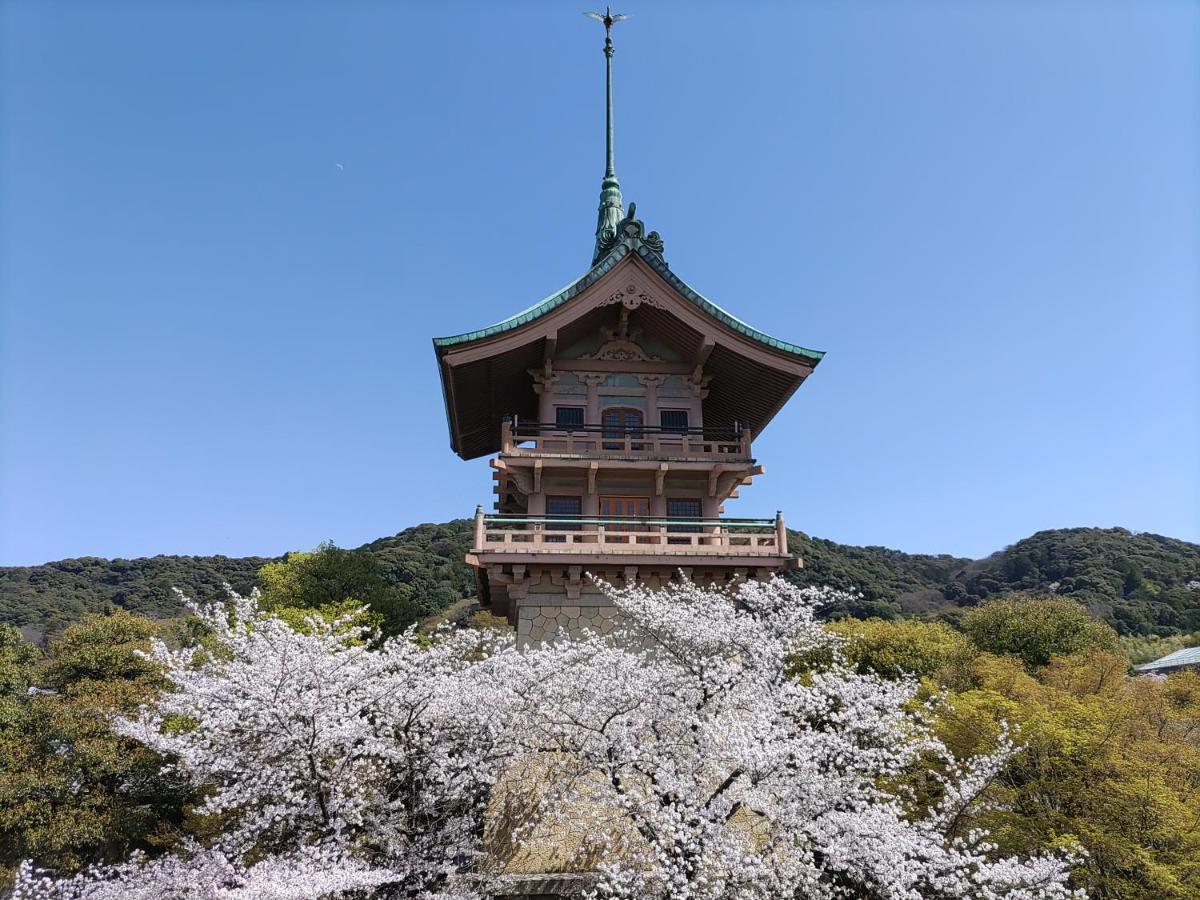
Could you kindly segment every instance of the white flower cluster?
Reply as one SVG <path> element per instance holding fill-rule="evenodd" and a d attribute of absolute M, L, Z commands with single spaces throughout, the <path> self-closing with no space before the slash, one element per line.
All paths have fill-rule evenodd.
<path fill-rule="evenodd" d="M 1068 859 L 1046 856 L 1028 860 L 991 859 L 985 834 L 963 831 L 969 807 L 1012 750 L 1006 741 L 995 754 L 955 766 L 941 779 L 942 799 L 932 810 L 921 810 L 882 786 L 919 766 L 923 754 L 953 761 L 918 718 L 905 710 L 917 686 L 855 674 L 840 664 L 836 640 L 813 619 L 814 609 L 830 598 L 827 592 L 799 589 L 779 581 L 744 584 L 734 595 L 686 584 L 663 592 L 605 586 L 627 622 L 619 643 L 588 635 L 524 654 L 508 651 L 488 661 L 518 697 L 522 751 L 555 754 L 555 776 L 539 799 L 545 813 L 570 821 L 603 847 L 599 896 L 680 900 L 866 898 L 894 900 L 1070 898 Z M 835 664 L 798 675 L 792 669 L 798 653 L 818 658 L 823 654 Z"/>
<path fill-rule="evenodd" d="M 322 896 L 338 896 L 354 891 L 366 891 L 395 881 L 395 874 L 347 856 L 313 847 L 296 853 L 271 856 L 250 867 L 238 865 L 224 851 L 188 845 L 185 853 L 147 861 L 140 853 L 124 864 L 90 870 L 74 877 L 57 881 L 37 874 L 27 862 L 20 869 L 15 898 L 53 897 L 57 900 L 167 900 L 186 897 L 190 900 L 308 900 Z"/>
<path fill-rule="evenodd" d="M 489 651 L 476 633 L 443 633 L 423 647 L 409 635 L 369 648 L 371 634 L 348 626 L 353 616 L 329 624 L 312 617 L 304 634 L 258 609 L 257 598 L 233 596 L 228 606 L 192 607 L 211 636 L 211 649 L 171 650 L 159 641 L 151 656 L 163 664 L 173 688 L 135 719 L 115 721 L 115 729 L 166 755 L 206 796 L 200 811 L 230 822 L 216 849 L 185 848 L 179 855 L 90 871 L 68 882 L 52 882 L 29 870 L 18 882 L 17 897 L 280 898 L 331 896 L 385 882 L 401 885 L 417 896 L 473 865 L 493 766 L 488 760 L 503 738 L 495 729 L 503 725 L 479 706 L 477 657 Z"/>
<path fill-rule="evenodd" d="M 138 859 L 56 881 L 26 865 L 18 877 L 17 900 L 332 897 L 385 885 L 403 897 L 487 897 L 487 873 L 503 874 L 485 850 L 485 836 L 498 792 L 530 797 L 534 809 L 514 838 L 527 841 L 549 822 L 578 833 L 577 862 L 598 861 L 597 897 L 714 900 L 873 898 L 881 900 L 1056 900 L 1083 895 L 1068 888 L 1069 857 L 996 858 L 986 835 L 970 829 L 970 807 L 1012 751 L 1008 743 L 986 758 L 956 764 L 908 705 L 916 686 L 855 674 L 840 664 L 836 641 L 815 622 L 813 612 L 830 595 L 774 582 L 744 584 L 732 593 L 685 584 L 662 592 L 601 585 L 622 612 L 622 630 L 614 638 L 587 634 L 522 652 L 510 640 L 457 630 L 420 641 L 412 634 L 380 644 L 349 640 L 344 623 L 311 622 L 305 634 L 260 611 L 253 597 L 195 610 L 213 636 L 211 651 L 154 649 L 174 688 L 134 720 L 118 721 L 116 728 L 163 753 L 207 795 L 203 810 L 229 823 L 217 847 L 190 846 L 157 860 Z M 929 755 L 946 761 L 932 808 L 922 808 L 888 785 L 899 782 Z M 797 654 L 834 659 L 833 664 L 796 673 Z"/>

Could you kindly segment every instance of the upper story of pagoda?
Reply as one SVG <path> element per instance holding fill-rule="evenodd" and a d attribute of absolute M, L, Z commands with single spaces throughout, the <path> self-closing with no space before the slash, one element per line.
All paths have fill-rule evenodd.
<path fill-rule="evenodd" d="M 672 272 L 664 258 L 664 243 L 658 232 L 647 232 L 632 202 L 626 215 L 614 158 L 613 57 L 612 26 L 626 17 L 607 12 L 589 15 L 604 24 L 606 127 L 605 159 L 591 268 L 573 283 L 525 310 L 486 328 L 434 340 L 453 450 L 466 460 L 486 455 L 642 459 L 753 463 L 750 446 L 824 355 L 759 332 L 701 295 Z"/>
<path fill-rule="evenodd" d="M 824 355 L 770 336 L 744 323 L 694 290 L 671 271 L 664 259 L 662 238 L 646 229 L 631 203 L 630 213 L 598 240 L 598 258 L 590 270 L 571 284 L 524 311 L 483 329 L 433 340 L 441 375 L 452 447 L 465 460 L 493 453 L 572 453 L 620 456 L 749 458 L 751 437 L 761 433 Z"/>

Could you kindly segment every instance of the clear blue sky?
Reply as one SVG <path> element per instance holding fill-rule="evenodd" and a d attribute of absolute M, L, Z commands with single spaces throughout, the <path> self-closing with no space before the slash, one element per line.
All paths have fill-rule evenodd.
<path fill-rule="evenodd" d="M 77 555 L 273 554 L 330 540 L 349 547 L 417 523 L 466 516 L 491 494 L 486 461 L 463 463 L 450 452 L 430 338 L 486 325 L 540 299 L 587 269 L 603 162 L 602 28 L 579 15 L 589 2 L 9 2 L 0 7 L 1 562 L 18 565 Z M 741 516 L 784 510 L 790 526 L 843 542 L 980 556 L 1044 527 L 1116 525 L 1200 540 L 1200 5 L 1189 2 L 706 3 L 628 2 L 633 19 L 617 28 L 617 166 L 626 197 L 665 239 L 668 263 L 703 293 L 765 331 L 829 354 L 755 446 L 768 473 L 727 510 Z"/>

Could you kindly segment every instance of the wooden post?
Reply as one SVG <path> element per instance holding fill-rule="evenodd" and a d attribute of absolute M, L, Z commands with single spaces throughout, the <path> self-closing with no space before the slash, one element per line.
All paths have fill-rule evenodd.
<path fill-rule="evenodd" d="M 474 531 L 473 544 L 475 550 L 484 549 L 485 532 L 483 505 L 477 505 L 474 523 Z"/>
<path fill-rule="evenodd" d="M 781 554 L 786 554 L 788 542 L 786 529 L 783 521 L 782 511 L 777 511 L 775 524 L 776 532 L 776 542 L 778 550 Z"/>
<path fill-rule="evenodd" d="M 513 434 L 512 425 L 509 418 L 505 417 L 502 421 L 501 426 L 501 453 L 509 454 L 513 452 Z"/>
<path fill-rule="evenodd" d="M 749 427 L 744 427 L 741 433 L 741 452 L 743 456 L 748 459 L 751 455 L 751 450 L 752 434 Z"/>

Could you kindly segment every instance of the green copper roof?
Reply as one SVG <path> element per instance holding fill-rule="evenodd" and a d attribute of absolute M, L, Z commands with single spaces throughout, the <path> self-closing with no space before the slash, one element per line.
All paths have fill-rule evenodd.
<path fill-rule="evenodd" d="M 635 252 L 679 294 L 709 315 L 741 334 L 775 350 L 817 362 L 825 354 L 783 341 L 761 332 L 732 315 L 694 290 L 671 272 L 661 255 L 645 245 L 641 239 L 636 237 L 621 240 L 589 271 L 566 287 L 525 310 L 483 329 L 449 337 L 434 339 L 435 348 L 441 349 L 469 343 L 513 330 L 542 317 L 581 293 L 614 267 L 623 257 Z"/>
<path fill-rule="evenodd" d="M 611 254 L 578 279 L 549 297 L 518 313 L 483 329 L 444 338 L 434 338 L 434 347 L 443 348 L 468 343 L 516 329 L 547 314 L 580 293 L 604 274 L 611 270 L 623 255 Z"/>

